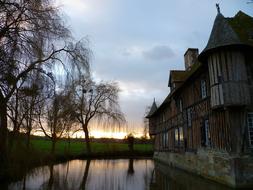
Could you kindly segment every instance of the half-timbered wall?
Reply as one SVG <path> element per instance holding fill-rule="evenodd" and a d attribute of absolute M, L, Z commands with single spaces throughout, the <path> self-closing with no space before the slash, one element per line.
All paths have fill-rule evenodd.
<path fill-rule="evenodd" d="M 172 93 L 167 101 L 155 116 L 156 120 L 155 124 L 156 142 L 156 150 L 163 151 L 172 151 L 176 152 L 187 151 L 195 151 L 201 147 L 206 147 L 224 150 L 237 153 L 243 152 L 250 147 L 253 137 L 253 130 L 251 124 L 251 120 L 246 116 L 253 112 L 253 100 L 250 99 L 253 97 L 253 56 L 251 53 L 243 54 L 238 51 L 225 50 L 212 53 L 205 64 L 200 67 L 177 89 Z"/>
<path fill-rule="evenodd" d="M 170 100 L 160 113 L 155 116 L 160 123 L 156 123 L 156 139 L 157 137 L 156 149 L 162 151 L 195 151 L 201 147 L 207 147 L 231 151 L 233 146 L 231 139 L 232 134 L 230 130 L 230 121 L 231 117 L 228 117 L 231 113 L 222 108 L 214 110 L 211 109 L 210 97 L 211 97 L 209 76 L 207 68 L 203 66 L 200 71 L 188 81 L 183 88 L 179 89 L 177 93 L 172 96 Z M 203 81 L 205 81 L 206 86 L 204 89 L 206 89 L 205 96 L 203 96 Z M 178 105 L 178 100 L 182 101 L 183 109 L 181 110 Z"/>
<path fill-rule="evenodd" d="M 159 122 L 157 122 L 156 128 L 157 136 L 156 134 L 157 141 L 156 148 L 157 150 L 180 151 L 184 150 L 193 151 L 201 146 L 201 129 L 203 121 L 208 115 L 210 109 L 209 102 L 210 93 L 209 90 L 209 80 L 207 68 L 203 68 L 202 72 L 196 76 L 189 80 L 189 83 L 170 99 L 164 108 L 155 116 Z M 201 83 L 202 85 L 205 80 L 206 90 L 204 98 L 201 93 Z"/>
<path fill-rule="evenodd" d="M 245 105 L 249 104 L 250 100 L 249 91 L 247 81 L 247 75 L 244 54 L 239 51 L 231 50 L 224 50 L 211 54 L 208 58 L 208 63 L 210 80 L 211 94 L 211 107 L 228 106 L 232 106 Z"/>

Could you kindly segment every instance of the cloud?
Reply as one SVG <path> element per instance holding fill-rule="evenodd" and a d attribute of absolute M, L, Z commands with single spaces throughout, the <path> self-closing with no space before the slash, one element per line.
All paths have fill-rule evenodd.
<path fill-rule="evenodd" d="M 158 46 L 154 46 L 152 49 L 145 51 L 143 51 L 143 56 L 148 59 L 153 60 L 165 60 L 173 58 L 175 55 L 175 54 L 171 48 L 169 46 L 165 45 L 156 45 Z"/>
<path fill-rule="evenodd" d="M 142 55 L 143 51 L 143 48 L 141 47 L 135 46 L 131 46 L 133 47 L 126 48 L 122 51 L 122 55 L 125 56 L 138 56 Z"/>
<path fill-rule="evenodd" d="M 169 59 L 174 58 L 176 54 L 175 53 L 168 45 L 157 45 L 150 48 L 152 49 L 139 46 L 133 46 L 126 48 L 122 51 L 122 55 L 128 57 L 139 57 L 147 59 L 154 61 L 168 60 Z"/>
<path fill-rule="evenodd" d="M 78 39 L 88 35 L 91 39 L 91 48 L 94 54 L 92 61 L 92 67 L 95 73 L 95 77 L 98 81 L 103 80 L 117 80 L 122 90 L 120 94 L 120 101 L 123 112 L 125 113 L 128 121 L 132 121 L 141 125 L 146 106 L 151 104 L 154 97 L 161 103 L 166 96 L 169 90 L 167 86 L 169 70 L 174 69 L 184 69 L 183 55 L 187 48 L 191 47 L 204 48 L 210 34 L 213 22 L 217 13 L 215 7 L 215 3 L 221 2 L 222 12 L 225 16 L 233 16 L 238 10 L 242 10 L 251 15 L 252 15 L 252 7 L 239 0 L 232 1 L 228 0 L 207 0 L 199 1 L 197 5 L 194 0 L 168 1 L 160 0 L 156 1 L 136 0 L 121 1 L 115 0 L 59 0 L 63 6 L 64 10 L 70 18 L 69 26 L 72 26 L 74 37 Z"/>

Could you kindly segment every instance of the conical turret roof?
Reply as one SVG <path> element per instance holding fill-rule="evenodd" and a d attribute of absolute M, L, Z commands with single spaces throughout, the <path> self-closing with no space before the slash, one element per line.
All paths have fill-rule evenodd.
<path fill-rule="evenodd" d="M 157 110 L 157 106 L 154 98 L 154 101 L 148 114 L 146 117 L 147 118 L 151 117 L 153 113 Z"/>
<path fill-rule="evenodd" d="M 234 17 L 230 18 L 225 18 L 219 11 L 215 19 L 213 27 L 208 42 L 206 46 L 199 56 L 199 60 L 203 60 L 206 55 L 211 51 L 218 48 L 229 46 L 249 46 L 253 47 L 253 18 L 246 14 L 241 11 L 239 11 Z"/>

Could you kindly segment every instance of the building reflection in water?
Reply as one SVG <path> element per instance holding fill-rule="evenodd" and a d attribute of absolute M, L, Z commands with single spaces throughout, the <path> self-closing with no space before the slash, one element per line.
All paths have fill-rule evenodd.
<path fill-rule="evenodd" d="M 203 190 L 201 189 L 208 190 L 235 190 L 235 189 L 227 187 L 227 186 L 208 180 L 193 174 L 174 168 L 172 168 L 166 165 L 156 162 L 155 163 L 155 167 L 152 173 L 150 183 L 150 190 Z"/>

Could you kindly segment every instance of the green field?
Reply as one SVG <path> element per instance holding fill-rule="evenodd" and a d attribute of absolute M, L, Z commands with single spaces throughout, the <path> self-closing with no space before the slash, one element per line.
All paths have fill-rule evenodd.
<path fill-rule="evenodd" d="M 84 142 L 76 141 L 70 141 L 70 144 L 67 140 L 61 140 L 56 143 L 55 154 L 57 156 L 65 155 L 78 156 L 86 154 L 86 146 Z M 116 155 L 118 153 L 126 153 L 129 151 L 128 144 L 122 143 L 107 143 L 91 142 L 91 147 L 93 155 L 94 154 L 104 155 L 103 154 L 109 155 L 107 154 L 112 154 Z M 50 140 L 42 139 L 32 139 L 31 144 L 32 148 L 37 152 L 44 155 L 50 154 L 51 148 L 51 142 Z M 134 147 L 134 151 L 139 153 L 139 154 L 143 153 L 143 154 L 152 152 L 154 147 L 150 144 L 135 144 Z"/>
<path fill-rule="evenodd" d="M 121 142 L 91 142 L 91 149 L 92 153 L 88 155 L 86 148 L 86 144 L 81 140 L 69 140 L 71 141 L 63 140 L 58 140 L 56 144 L 54 155 L 51 154 L 52 142 L 45 138 L 32 138 L 30 142 L 30 148 L 28 149 L 23 138 L 21 138 L 13 144 L 16 144 L 12 148 L 9 155 L 9 160 L 11 160 L 11 163 L 31 163 L 46 162 L 50 160 L 56 160 L 80 158 L 86 159 L 87 158 L 93 158 L 124 157 L 134 156 L 138 157 L 143 156 L 153 156 L 153 145 L 150 143 L 138 143 L 134 144 L 134 149 L 132 152 L 130 151 L 127 143 Z"/>
<path fill-rule="evenodd" d="M 66 154 L 76 156 L 81 155 L 87 153 L 86 150 L 86 146 L 84 142 L 75 141 L 71 141 L 69 144 L 68 141 L 62 140 L 61 140 L 56 143 L 55 154 L 58 155 L 62 155 Z M 126 152 L 130 149 L 128 149 L 128 144 L 122 143 L 107 143 L 91 142 L 91 145 L 92 153 L 97 154 L 101 154 L 105 153 L 105 154 L 117 152 Z M 33 139 L 31 142 L 32 148 L 37 151 L 44 154 L 49 154 L 51 150 L 51 141 L 42 139 Z M 134 151 L 146 153 L 144 152 L 152 152 L 153 150 L 153 145 L 149 144 L 135 144 L 134 147 Z"/>

